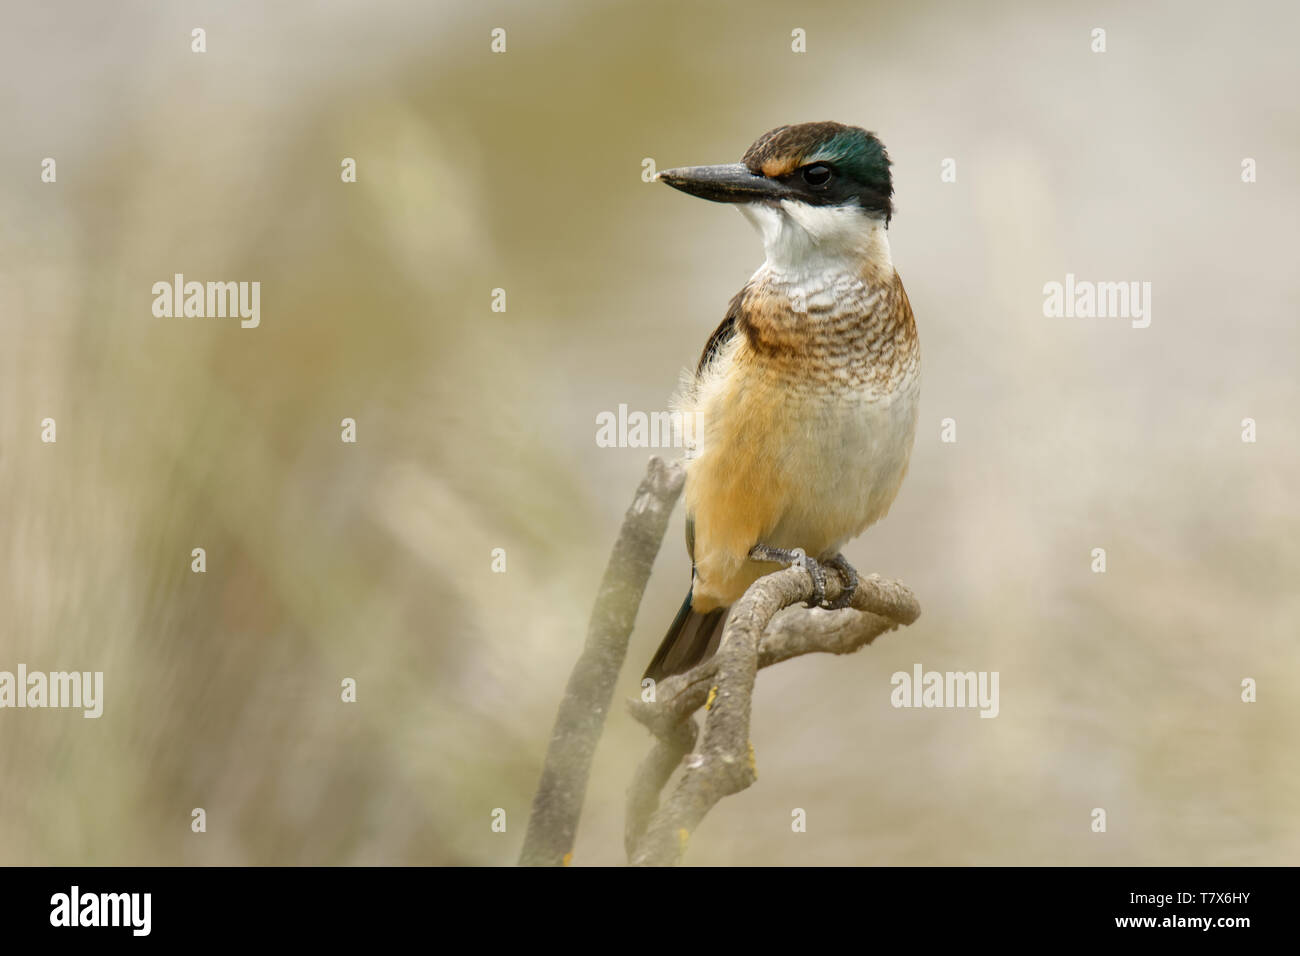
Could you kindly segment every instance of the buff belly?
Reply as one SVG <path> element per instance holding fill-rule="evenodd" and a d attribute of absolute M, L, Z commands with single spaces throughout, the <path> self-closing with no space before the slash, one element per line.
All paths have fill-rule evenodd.
<path fill-rule="evenodd" d="M 732 604 L 756 578 L 775 569 L 773 565 L 749 561 L 747 554 L 756 542 L 787 549 L 798 547 L 815 556 L 828 557 L 887 513 L 907 472 L 917 417 L 919 377 L 910 373 L 885 395 L 861 390 L 801 390 L 743 360 L 740 368 L 724 369 L 700 391 L 696 410 L 703 425 L 697 457 L 687 466 L 686 505 L 694 520 L 696 577 L 693 607 L 702 611 Z"/>

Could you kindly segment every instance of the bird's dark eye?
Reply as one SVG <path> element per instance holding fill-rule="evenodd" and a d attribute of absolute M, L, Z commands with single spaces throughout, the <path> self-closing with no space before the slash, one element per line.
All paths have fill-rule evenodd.
<path fill-rule="evenodd" d="M 817 187 L 825 185 L 831 179 L 832 171 L 830 167 L 824 164 L 817 163 L 803 168 L 802 173 L 804 181 L 811 186 Z"/>

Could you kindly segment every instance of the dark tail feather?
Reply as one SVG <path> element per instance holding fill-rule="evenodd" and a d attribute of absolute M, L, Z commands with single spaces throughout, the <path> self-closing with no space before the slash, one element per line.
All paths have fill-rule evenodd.
<path fill-rule="evenodd" d="M 692 610 L 692 593 L 688 592 L 687 597 L 643 676 L 658 681 L 670 676 L 685 672 L 712 654 L 720 642 L 728 608 L 721 608 L 703 613 Z"/>

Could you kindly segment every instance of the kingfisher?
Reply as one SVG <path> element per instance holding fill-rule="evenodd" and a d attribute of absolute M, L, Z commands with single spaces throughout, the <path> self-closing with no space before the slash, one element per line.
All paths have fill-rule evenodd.
<path fill-rule="evenodd" d="M 736 206 L 761 234 L 766 259 L 734 298 L 675 403 L 695 424 L 696 447 L 685 468 L 686 543 L 692 562 L 692 586 L 644 676 L 656 680 L 685 672 L 716 651 L 729 607 L 760 577 L 790 563 L 806 568 L 814 581 L 810 606 L 833 610 L 849 606 L 859 579 L 839 550 L 887 513 L 908 470 L 919 406 L 920 352 L 913 311 L 891 256 L 887 230 L 893 213 L 891 163 L 881 140 L 865 129 L 833 122 L 816 122 L 776 127 L 755 140 L 737 164 L 673 168 L 658 173 L 657 180 L 695 197 Z M 824 599 L 827 567 L 839 574 L 845 588 L 833 602 Z"/>

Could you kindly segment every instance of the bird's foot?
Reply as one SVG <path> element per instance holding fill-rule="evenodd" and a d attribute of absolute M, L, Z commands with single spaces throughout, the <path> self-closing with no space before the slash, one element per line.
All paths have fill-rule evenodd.
<path fill-rule="evenodd" d="M 809 557 L 802 548 L 785 549 L 759 544 L 753 547 L 749 553 L 751 559 L 800 567 L 808 571 L 813 581 L 813 592 L 805 607 L 820 607 L 827 610 L 837 610 L 850 606 L 858 585 L 858 573 L 839 552 L 832 558 L 824 563 Z M 835 600 L 829 602 L 825 600 L 826 570 L 827 565 L 837 571 L 843 583 L 843 590 Z"/>
<path fill-rule="evenodd" d="M 843 583 L 843 589 L 840 595 L 833 601 L 822 605 L 829 610 L 837 610 L 850 606 L 858 586 L 859 580 L 857 572 L 847 561 L 842 554 L 838 553 L 825 564 L 835 569 L 839 574 Z"/>

